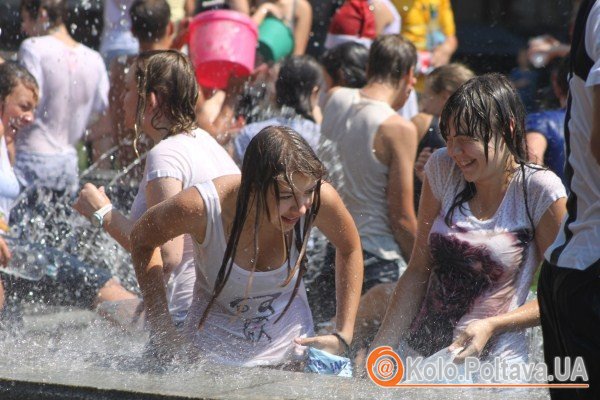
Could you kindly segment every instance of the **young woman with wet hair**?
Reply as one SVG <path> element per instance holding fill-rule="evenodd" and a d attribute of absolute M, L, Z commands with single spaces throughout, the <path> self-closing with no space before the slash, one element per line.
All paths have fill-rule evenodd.
<path fill-rule="evenodd" d="M 287 127 L 273 126 L 263 129 L 251 142 L 243 162 L 241 179 L 237 176 L 223 177 L 197 185 L 148 210 L 137 223 L 132 233 L 133 257 L 138 279 L 144 298 L 152 341 L 159 354 L 173 354 L 184 342 L 191 341 L 197 357 L 214 362 L 246 366 L 266 365 L 280 366 L 295 362 L 302 346 L 313 346 L 334 354 L 343 353 L 352 340 L 355 314 L 358 304 L 363 273 L 362 256 L 359 237 L 351 217 L 335 190 L 322 180 L 325 170 L 311 148 L 299 134 Z M 336 247 L 337 310 L 336 333 L 313 337 L 313 322 L 302 279 L 305 269 L 305 252 L 310 231 L 313 226 L 318 227 Z M 181 337 L 169 320 L 164 287 L 160 284 L 163 268 L 158 246 L 182 234 L 189 234 L 194 241 L 197 276 L 193 303 Z"/>
<path fill-rule="evenodd" d="M 224 175 L 239 174 L 239 169 L 221 146 L 206 132 L 197 128 L 195 120 L 195 109 L 198 93 L 198 88 L 191 63 L 187 57 L 176 51 L 146 51 L 138 56 L 126 76 L 123 99 L 125 128 L 135 130 L 135 143 L 142 132 L 150 138 L 153 144 L 147 155 L 144 173 L 139 188 L 128 217 L 112 207 L 111 202 L 102 189 L 89 183 L 84 186 L 74 207 L 79 212 L 101 226 L 126 249 L 131 250 L 130 234 L 134 224 L 147 209 L 198 183 Z M 175 324 L 182 325 L 191 303 L 195 276 L 193 257 L 193 243 L 188 235 L 175 238 L 161 246 L 161 255 L 165 265 L 164 278 L 169 299 L 169 310 Z"/>
<path fill-rule="evenodd" d="M 250 142 L 263 128 L 274 125 L 280 125 L 287 126 L 300 133 L 303 138 L 309 143 L 313 150 L 317 150 L 320 137 L 320 110 L 318 106 L 319 91 L 323 81 L 322 69 L 316 60 L 309 56 L 292 56 L 282 60 L 275 85 L 275 101 L 277 108 L 273 117 L 262 121 L 255 122 L 244 127 L 235 138 L 233 142 L 234 158 L 240 165 Z"/>
<path fill-rule="evenodd" d="M 539 308 L 536 300 L 525 303 L 535 272 L 544 252 L 557 234 L 565 208 L 565 190 L 557 176 L 550 171 L 527 163 L 524 126 L 524 108 L 515 90 L 506 78 L 498 74 L 489 74 L 469 80 L 447 100 L 441 115 L 440 127 L 448 148 L 436 150 L 426 165 L 420 207 L 417 236 L 408 268 L 397 284 L 382 325 L 372 347 L 402 343 L 406 355 L 417 353 L 426 357 L 449 346 L 451 350 L 461 350 L 457 357 L 478 356 L 484 359 L 500 357 L 507 362 L 525 362 L 528 354 L 524 329 L 539 324 Z"/>
<path fill-rule="evenodd" d="M 367 83 L 366 70 L 369 52 L 368 48 L 359 43 L 353 42 L 346 42 L 325 51 L 321 57 L 320 62 L 324 69 L 325 73 L 325 82 L 328 90 L 337 87 L 362 88 Z"/>

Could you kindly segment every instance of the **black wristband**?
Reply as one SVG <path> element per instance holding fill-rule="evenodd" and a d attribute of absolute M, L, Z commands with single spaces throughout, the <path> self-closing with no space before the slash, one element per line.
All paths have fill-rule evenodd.
<path fill-rule="evenodd" d="M 343 344 L 343 345 L 345 349 L 345 354 L 349 354 L 350 350 L 350 346 L 346 340 L 337 332 L 334 332 L 330 334 L 334 336 Z"/>

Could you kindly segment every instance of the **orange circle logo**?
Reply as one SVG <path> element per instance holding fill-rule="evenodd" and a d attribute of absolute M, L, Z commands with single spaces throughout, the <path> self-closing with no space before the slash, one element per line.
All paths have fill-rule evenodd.
<path fill-rule="evenodd" d="M 404 375 L 404 366 L 402 361 L 396 352 L 390 346 L 382 346 L 374 349 L 368 356 L 366 365 L 369 376 L 373 382 L 382 387 L 389 387 L 398 386 Z"/>

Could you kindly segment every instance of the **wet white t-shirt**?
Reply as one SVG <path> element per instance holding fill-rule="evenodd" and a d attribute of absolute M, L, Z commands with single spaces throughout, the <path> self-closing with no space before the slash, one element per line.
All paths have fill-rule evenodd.
<path fill-rule="evenodd" d="M 207 223 L 204 243 L 196 243 L 196 270 L 197 277 L 194 298 L 185 327 L 185 331 L 197 348 L 199 357 L 214 363 L 241 366 L 277 365 L 296 360 L 303 350 L 293 343 L 294 338 L 312 336 L 313 332 L 313 321 L 306 295 L 304 284 L 300 283 L 299 289 L 290 307 L 276 324 L 291 296 L 298 274 L 297 272 L 287 285 L 282 286 L 288 275 L 287 263 L 275 270 L 262 272 L 255 271 L 249 286 L 251 272 L 234 264 L 226 285 L 212 307 L 202 329 L 198 330 L 199 321 L 212 295 L 215 281 L 221 265 L 227 244 L 223 226 L 220 202 L 217 191 L 212 180 L 196 186 L 204 201 Z M 292 267 L 298 256 L 297 251 L 293 245 L 290 258 Z"/>
<path fill-rule="evenodd" d="M 541 260 L 525 205 L 522 176 L 520 170 L 513 175 L 502 201 L 494 215 L 488 220 L 479 220 L 471 213 L 468 203 L 464 203 L 462 210 L 455 207 L 451 226 L 446 225 L 444 219 L 459 192 L 465 187 L 465 181 L 461 171 L 444 148 L 436 151 L 424 167 L 434 196 L 441 204 L 441 209 L 432 226 L 429 237 L 429 246 L 432 259 L 432 269 L 427 291 L 420 309 L 411 325 L 408 344 L 426 357 L 451 344 L 454 337 L 471 322 L 511 311 L 525 303 L 535 271 Z M 560 198 L 566 197 L 566 192 L 559 177 L 550 171 L 526 167 L 527 202 L 535 228 L 549 206 Z M 524 331 L 504 333 L 492 338 L 484 356 L 501 357 L 509 361 L 526 361 L 527 349 Z"/>
<path fill-rule="evenodd" d="M 184 190 L 196 184 L 225 175 L 240 174 L 239 169 L 223 148 L 205 131 L 198 129 L 189 134 L 179 134 L 164 139 L 153 147 L 147 154 L 144 174 L 129 216 L 134 220 L 138 220 L 147 209 L 146 194 L 146 189 L 148 182 L 161 178 L 173 178 L 182 182 Z M 194 255 L 192 240 L 189 235 L 185 235 L 182 262 L 172 271 L 167 287 L 167 293 L 170 312 L 175 323 L 184 321 L 192 299 L 195 276 L 193 259 Z"/>
<path fill-rule="evenodd" d="M 5 224 L 9 222 L 9 217 L 10 211 L 14 203 L 20 192 L 20 186 L 10 163 L 4 135 L 0 139 L 0 219 L 4 220 Z"/>
<path fill-rule="evenodd" d="M 26 39 L 21 45 L 18 56 L 20 61 L 36 79 L 40 90 L 39 96 L 40 100 L 33 123 L 21 129 L 16 138 L 17 153 L 22 152 L 51 155 L 68 153 L 76 154 L 75 145 L 83 136 L 86 128 L 93 118 L 106 110 L 108 106 L 108 98 L 109 82 L 104 63 L 99 53 L 81 44 L 71 47 L 50 35 Z"/>

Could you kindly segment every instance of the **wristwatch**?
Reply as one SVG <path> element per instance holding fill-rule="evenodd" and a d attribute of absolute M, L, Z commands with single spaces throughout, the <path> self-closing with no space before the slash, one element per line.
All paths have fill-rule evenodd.
<path fill-rule="evenodd" d="M 103 226 L 104 220 L 105 215 L 113 209 L 113 208 L 112 204 L 108 204 L 93 213 L 91 217 L 91 222 L 94 227 L 98 227 L 99 228 Z"/>

